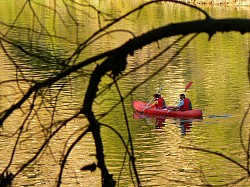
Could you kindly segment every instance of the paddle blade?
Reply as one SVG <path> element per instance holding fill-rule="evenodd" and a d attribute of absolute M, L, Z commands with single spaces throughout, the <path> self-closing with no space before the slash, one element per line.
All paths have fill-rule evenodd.
<path fill-rule="evenodd" d="M 186 93 L 186 90 L 190 89 L 188 88 L 194 83 L 192 82 L 191 82 L 186 86 L 185 91 Z"/>

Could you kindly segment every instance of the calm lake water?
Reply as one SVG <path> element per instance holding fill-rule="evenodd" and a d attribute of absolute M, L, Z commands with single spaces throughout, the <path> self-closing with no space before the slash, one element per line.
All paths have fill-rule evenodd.
<path fill-rule="evenodd" d="M 247 158 L 243 147 L 247 147 L 250 120 L 249 114 L 245 115 L 249 107 L 250 89 L 248 77 L 248 61 L 250 49 L 250 34 L 243 35 L 231 31 L 230 33 L 217 33 L 209 40 L 208 34 L 200 34 L 191 41 L 188 46 L 178 53 L 184 44 L 190 40 L 192 36 L 187 36 L 179 41 L 177 37 L 171 37 L 150 45 L 136 52 L 134 56 L 128 57 L 128 65 L 119 82 L 120 89 L 125 101 L 126 111 L 133 142 L 138 172 L 143 186 L 197 186 L 202 184 L 221 185 L 235 181 L 247 174 L 242 168 L 220 156 L 200 151 L 187 149 L 182 147 L 201 148 L 223 154 L 247 167 Z M 25 7 L 16 21 L 16 26 L 35 26 L 39 34 L 30 35 L 26 29 L 7 29 L 6 25 L 0 24 L 2 32 L 24 44 L 31 40 L 33 45 L 38 48 L 38 54 L 55 55 L 57 58 L 42 63 L 35 59 L 29 59 L 16 49 L 8 45 L 4 45 L 20 68 L 19 74 L 2 49 L 0 53 L 2 61 L 0 65 L 0 81 L 6 81 L 23 76 L 32 80 L 41 80 L 54 75 L 61 66 L 54 61 L 69 55 L 75 48 L 77 43 L 84 40 L 99 27 L 95 14 L 89 10 L 90 16 L 86 16 L 86 9 L 77 4 L 71 4 L 75 9 L 70 16 L 66 13 L 65 4 L 57 3 L 57 11 L 62 12 L 60 18 L 54 22 L 51 16 L 54 14 L 45 7 L 39 8 L 34 3 L 34 10 L 42 17 L 40 22 L 34 20 L 31 13 L 31 9 L 21 1 L 15 3 L 9 0 L 0 5 L 1 12 L 0 21 L 8 24 L 14 21 L 23 6 Z M 57 126 L 50 127 L 50 123 L 70 117 L 81 105 L 88 82 L 87 76 L 77 77 L 73 75 L 68 79 L 62 80 L 48 90 L 40 91 L 47 96 L 38 101 L 36 107 L 39 117 L 32 113 L 24 129 L 19 141 L 12 161 L 8 170 L 14 173 L 29 159 L 34 155 L 48 136 Z M 62 156 L 77 137 L 86 127 L 87 123 L 84 117 L 71 122 L 58 133 L 38 158 L 16 177 L 13 186 L 55 186 L 59 173 Z M 128 29 L 137 36 L 148 30 L 171 23 L 205 18 L 202 14 L 195 10 L 179 5 L 164 3 L 144 8 L 140 14 L 134 15 L 115 25 L 113 29 Z M 193 108 L 199 108 L 203 110 L 203 119 L 188 121 L 173 118 L 159 119 L 136 115 L 132 107 L 132 100 L 150 101 L 152 95 L 162 88 L 161 93 L 168 105 L 173 105 L 190 81 L 194 82 L 186 93 L 193 103 Z M 101 186 L 100 171 L 88 172 L 79 171 L 82 166 L 96 162 L 94 143 L 90 133 L 80 141 L 70 155 L 63 175 L 62 186 Z M 128 159 L 123 145 L 117 134 L 106 127 L 102 127 L 102 137 L 104 142 L 105 156 L 108 168 L 117 182 L 117 186 L 133 186 Z M 127 143 L 128 137 L 122 107 L 119 103 L 119 96 L 114 86 L 104 91 L 96 100 L 94 110 L 97 115 L 109 111 L 108 115 L 99 119 L 117 130 Z M 18 131 L 25 116 L 22 112 L 16 112 L 4 125 L 0 130 L 0 168 L 1 172 L 7 167 L 18 136 Z M 76 63 L 88 57 L 120 45 L 132 37 L 130 33 L 120 32 L 102 38 L 95 42 L 84 51 L 84 55 L 80 56 Z M 21 81 L 17 84 L 12 82 L 1 84 L 0 110 L 2 111 L 14 103 L 30 85 Z M 205 6 L 204 8 L 213 18 L 226 18 L 233 17 L 250 18 L 249 7 L 215 7 Z M 131 3 L 112 1 L 102 1 L 98 3 L 93 0 L 95 6 L 115 16 L 121 15 L 139 5 L 139 1 Z M 48 32 L 61 36 L 53 40 L 44 36 L 40 24 L 46 25 Z M 108 77 L 104 77 L 100 86 L 101 92 L 113 81 Z M 172 48 L 157 58 L 147 63 L 152 58 L 171 44 L 174 44 Z M 81 74 L 87 74 L 95 65 L 90 65 Z M 249 182 L 245 181 L 238 186 L 250 186 Z M 30 106 L 26 103 L 23 110 Z M 74 22 L 80 22 L 77 27 Z M 47 1 L 48 6 L 53 6 Z M 50 117 L 53 112 L 54 118 Z"/>

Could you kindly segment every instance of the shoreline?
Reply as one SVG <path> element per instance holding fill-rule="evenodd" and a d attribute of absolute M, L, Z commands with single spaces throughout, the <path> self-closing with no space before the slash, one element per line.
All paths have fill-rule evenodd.
<path fill-rule="evenodd" d="M 233 6 L 240 6 L 238 7 L 245 6 L 250 6 L 250 1 L 248 0 L 238 0 L 240 1 L 234 0 L 178 0 L 186 3 L 188 3 L 198 5 L 216 5 Z"/>

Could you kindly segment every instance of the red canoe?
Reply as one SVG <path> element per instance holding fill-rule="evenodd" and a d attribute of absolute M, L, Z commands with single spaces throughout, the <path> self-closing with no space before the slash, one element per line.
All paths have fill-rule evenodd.
<path fill-rule="evenodd" d="M 195 109 L 186 111 L 182 111 L 172 110 L 170 106 L 166 107 L 168 108 L 163 109 L 149 108 L 145 108 L 147 104 L 146 102 L 137 101 L 133 101 L 133 106 L 136 111 L 141 112 L 145 114 L 154 115 L 163 115 L 167 117 L 171 117 L 186 118 L 202 118 L 202 110 L 198 109 Z"/>

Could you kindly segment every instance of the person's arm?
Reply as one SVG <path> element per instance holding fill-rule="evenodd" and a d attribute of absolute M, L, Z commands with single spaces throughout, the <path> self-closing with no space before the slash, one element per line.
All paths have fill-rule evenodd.
<path fill-rule="evenodd" d="M 167 107 L 166 102 L 163 98 L 163 107 L 166 108 Z"/>
<path fill-rule="evenodd" d="M 174 108 L 174 110 L 180 109 L 180 108 L 184 103 L 184 101 L 182 99 L 176 107 L 172 107 Z"/>
<path fill-rule="evenodd" d="M 150 105 L 146 108 L 149 108 L 154 107 L 157 103 L 158 105 L 158 101 L 157 100 L 155 101 Z"/>
<path fill-rule="evenodd" d="M 189 107 L 191 111 L 192 109 L 192 104 L 190 100 Z"/>
<path fill-rule="evenodd" d="M 184 101 L 182 99 L 177 106 L 179 109 L 183 104 L 184 106 Z"/>

